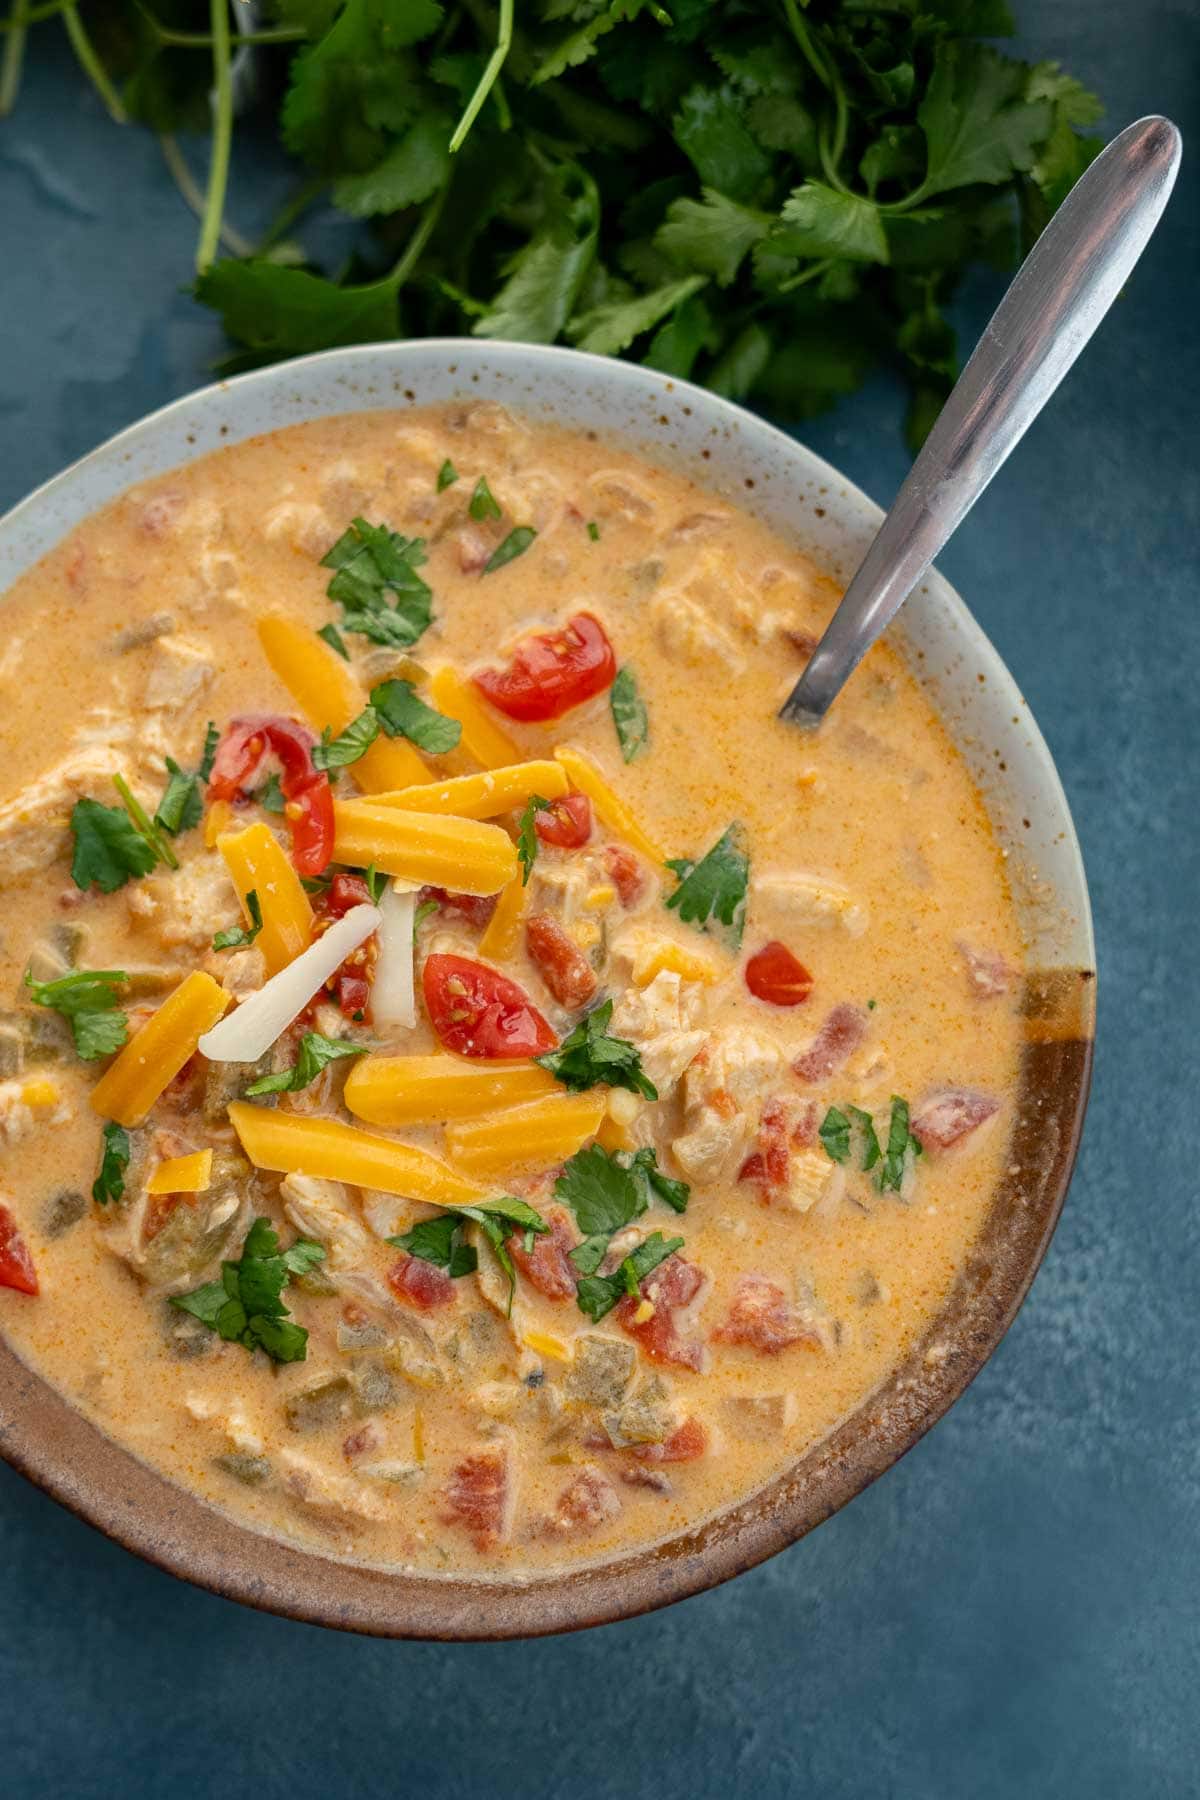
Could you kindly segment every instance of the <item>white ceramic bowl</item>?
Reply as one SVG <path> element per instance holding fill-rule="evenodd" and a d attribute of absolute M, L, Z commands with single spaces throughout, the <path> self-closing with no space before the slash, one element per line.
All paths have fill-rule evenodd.
<path fill-rule="evenodd" d="M 984 1242 L 925 1344 L 837 1433 L 777 1481 L 683 1538 L 595 1569 L 524 1583 L 475 1584 L 392 1575 L 265 1540 L 173 1487 L 102 1436 L 0 1345 L 0 1451 L 59 1498 L 128 1546 L 220 1592 L 305 1618 L 394 1635 L 499 1636 L 566 1628 L 623 1616 L 714 1584 L 797 1538 L 895 1460 L 958 1395 L 1000 1339 L 1036 1271 L 1065 1195 L 1086 1100 L 1094 1009 L 1094 950 L 1085 877 L 1068 806 L 1046 744 L 1009 672 L 956 593 L 933 573 L 908 602 L 893 633 L 971 768 L 1006 851 L 1030 962 L 1025 1005 L 1029 1028 L 1014 1157 L 1020 1175 L 996 1203 Z M 40 488 L 0 521 L 0 593 L 80 522 L 128 488 L 232 443 L 315 417 L 486 397 L 555 425 L 595 430 L 692 477 L 758 517 L 844 583 L 881 522 L 879 509 L 827 464 L 788 436 L 723 399 L 640 366 L 555 348 L 455 339 L 356 347 L 293 361 L 204 389 L 149 415 Z"/>

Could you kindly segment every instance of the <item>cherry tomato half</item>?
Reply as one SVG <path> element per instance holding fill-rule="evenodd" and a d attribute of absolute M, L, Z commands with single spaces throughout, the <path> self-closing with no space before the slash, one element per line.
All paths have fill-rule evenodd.
<path fill-rule="evenodd" d="M 326 772 L 315 770 L 312 761 L 314 734 L 294 720 L 278 715 L 254 715 L 233 720 L 219 743 L 207 789 L 209 802 L 247 799 L 267 757 L 273 754 L 282 767 L 280 786 L 292 835 L 292 862 L 298 873 L 310 878 L 320 875 L 332 858 L 335 828 L 332 792 Z"/>
<path fill-rule="evenodd" d="M 540 840 L 550 846 L 566 849 L 582 848 L 590 840 L 593 825 L 591 804 L 586 795 L 573 791 L 552 803 L 549 810 L 535 814 L 535 829 Z"/>
<path fill-rule="evenodd" d="M 488 965 L 454 954 L 433 954 L 426 959 L 423 972 L 424 1000 L 433 1028 L 444 1048 L 462 1056 L 495 1059 L 531 1058 L 556 1048 L 558 1040 L 550 1026 L 520 986 Z"/>
<path fill-rule="evenodd" d="M 770 1004 L 782 1007 L 796 1006 L 807 1000 L 813 988 L 813 978 L 805 967 L 783 943 L 772 940 L 749 959 L 745 971 L 746 986 L 754 996 Z"/>
<path fill-rule="evenodd" d="M 369 1016 L 371 989 L 378 952 L 378 940 L 374 935 L 343 963 L 327 984 L 344 1016 L 360 1022 Z M 364 878 L 353 873 L 339 872 L 333 878 L 328 889 L 316 899 L 316 909 L 320 917 L 335 921 L 357 906 L 372 903 L 369 887 Z"/>
<path fill-rule="evenodd" d="M 589 613 L 579 613 L 558 630 L 532 635 L 517 646 L 506 670 L 487 669 L 474 676 L 474 682 L 491 704 L 507 716 L 520 721 L 543 721 L 556 719 L 611 686 L 616 674 L 616 660 L 612 646 L 600 622 Z"/>
<path fill-rule="evenodd" d="M 7 1287 L 35 1297 L 39 1292 L 39 1285 L 32 1258 L 11 1211 L 0 1203 L 0 1287 Z"/>

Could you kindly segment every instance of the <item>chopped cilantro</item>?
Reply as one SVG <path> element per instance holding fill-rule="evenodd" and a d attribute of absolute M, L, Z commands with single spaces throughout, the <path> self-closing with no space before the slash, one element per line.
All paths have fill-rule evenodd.
<path fill-rule="evenodd" d="M 527 526 L 517 526 L 500 543 L 484 565 L 481 573 L 484 575 L 496 571 L 528 550 L 538 534 L 534 528 Z"/>
<path fill-rule="evenodd" d="M 162 832 L 152 820 L 134 794 L 123 776 L 114 774 L 113 783 L 119 794 L 132 824 L 154 854 L 155 860 L 175 871 L 179 868 L 178 860 Z"/>
<path fill-rule="evenodd" d="M 650 1101 L 658 1098 L 657 1090 L 642 1071 L 640 1052 L 631 1042 L 606 1034 L 615 1003 L 609 998 L 583 1018 L 556 1050 L 533 1059 L 572 1092 L 580 1092 L 597 1085 L 627 1089 Z"/>
<path fill-rule="evenodd" d="M 880 1192 L 900 1192 L 912 1158 L 921 1154 L 921 1145 L 910 1131 L 910 1109 L 906 1100 L 892 1095 L 888 1135 L 877 1182 Z"/>
<path fill-rule="evenodd" d="M 533 1237 L 550 1229 L 541 1215 L 526 1202 L 512 1196 L 503 1196 L 476 1205 L 448 1210 L 438 1218 L 420 1222 L 407 1233 L 386 1239 L 388 1243 L 446 1270 L 452 1279 L 472 1272 L 477 1266 L 477 1252 L 461 1237 L 464 1222 L 473 1222 L 483 1231 L 509 1284 L 509 1313 L 515 1292 L 516 1272 L 507 1248 L 507 1241 L 513 1225 L 523 1228 L 528 1247 Z"/>
<path fill-rule="evenodd" d="M 332 1039 L 315 1032 L 307 1032 L 301 1039 L 296 1063 L 286 1070 L 259 1079 L 245 1090 L 246 1098 L 268 1094 L 299 1091 L 309 1086 L 332 1061 L 365 1054 L 369 1046 L 354 1044 L 342 1039 Z"/>
<path fill-rule="evenodd" d="M 84 891 L 94 884 L 104 893 L 114 892 L 132 878 L 146 875 L 157 865 L 157 854 L 149 842 L 136 828 L 124 808 L 109 808 L 92 799 L 82 799 L 76 802 L 71 814 L 70 827 L 74 840 L 71 874 L 76 886 Z"/>
<path fill-rule="evenodd" d="M 850 1156 L 850 1122 L 845 1113 L 836 1107 L 830 1107 L 819 1128 L 819 1138 L 830 1159 L 839 1164 L 848 1163 Z"/>
<path fill-rule="evenodd" d="M 453 1280 L 471 1273 L 476 1269 L 478 1260 L 475 1248 L 463 1241 L 464 1221 L 457 1213 L 450 1212 L 418 1223 L 407 1232 L 386 1240 L 410 1255 L 444 1270 Z"/>
<path fill-rule="evenodd" d="M 436 486 L 437 492 L 440 493 L 461 479 L 451 460 L 447 458 L 442 464 L 438 474 Z"/>
<path fill-rule="evenodd" d="M 633 670 L 627 666 L 619 670 L 610 690 L 610 707 L 623 758 L 626 764 L 633 762 L 646 748 L 648 743 L 648 714 L 646 706 L 639 693 Z"/>
<path fill-rule="evenodd" d="M 911 1134 L 908 1103 L 899 1097 L 892 1096 L 886 1148 L 881 1146 L 872 1114 L 854 1105 L 829 1108 L 819 1128 L 819 1138 L 828 1156 L 839 1164 L 853 1163 L 864 1172 L 878 1169 L 874 1182 L 879 1191 L 900 1192 L 911 1158 L 921 1153 L 921 1145 Z"/>
<path fill-rule="evenodd" d="M 203 815 L 203 802 L 200 789 L 210 777 L 220 737 L 216 724 L 209 722 L 198 768 L 194 775 L 187 773 L 169 756 L 165 758 L 168 781 L 154 816 L 152 825 L 175 836 L 198 825 Z"/>
<path fill-rule="evenodd" d="M 318 630 L 317 634 L 339 657 L 348 662 L 350 660 L 349 653 L 341 634 L 333 623 L 328 623 Z"/>
<path fill-rule="evenodd" d="M 593 542 L 598 542 L 600 539 L 600 528 L 596 521 L 592 520 L 587 522 L 586 528 L 589 539 Z"/>
<path fill-rule="evenodd" d="M 291 1277 L 302 1275 L 324 1260 L 325 1252 L 319 1244 L 300 1238 L 281 1255 L 278 1237 L 268 1218 L 258 1217 L 249 1228 L 239 1261 L 223 1263 L 222 1278 L 187 1293 L 171 1297 L 171 1304 L 197 1318 L 226 1341 L 237 1341 L 250 1350 L 262 1348 L 273 1360 L 283 1363 L 306 1360 L 308 1332 L 292 1320 L 281 1295 Z"/>
<path fill-rule="evenodd" d="M 502 515 L 502 511 L 491 492 L 486 477 L 481 475 L 472 494 L 468 509 L 470 518 L 478 523 L 488 519 L 499 519 Z"/>
<path fill-rule="evenodd" d="M 652 1147 L 644 1147 L 633 1154 L 630 1169 L 637 1179 L 647 1182 L 653 1195 L 680 1215 L 686 1210 L 690 1195 L 690 1186 L 685 1181 L 669 1177 L 658 1168 L 656 1152 Z"/>
<path fill-rule="evenodd" d="M 749 859 L 743 847 L 743 828 L 735 821 L 698 864 L 683 860 L 669 860 L 667 866 L 679 877 L 680 885 L 666 901 L 667 908 L 677 910 L 681 920 L 707 930 L 714 919 L 726 929 L 733 946 L 740 946 L 744 929 L 749 876 Z"/>
<path fill-rule="evenodd" d="M 417 570 L 426 559 L 423 539 L 407 539 L 383 525 L 372 525 L 358 516 L 322 559 L 322 565 L 336 571 L 326 591 L 343 609 L 343 627 L 382 645 L 405 648 L 415 643 L 432 621 L 432 596 L 428 586 Z M 394 604 L 389 604 L 387 594 L 394 595 Z"/>
<path fill-rule="evenodd" d="M 109 1122 L 104 1125 L 102 1133 L 102 1152 L 100 1168 L 92 1188 L 92 1199 L 100 1206 L 123 1199 L 125 1188 L 125 1174 L 130 1158 L 131 1150 L 128 1132 L 116 1122 Z"/>
<path fill-rule="evenodd" d="M 385 877 L 372 862 L 364 872 L 364 879 L 372 905 L 378 905 L 385 883 Z"/>
<path fill-rule="evenodd" d="M 429 900 L 419 903 L 414 910 L 413 925 L 413 941 L 415 946 L 417 940 L 417 934 L 422 923 L 439 910 L 437 902 Z"/>
<path fill-rule="evenodd" d="M 117 1005 L 117 988 L 128 979 L 123 971 L 85 971 L 79 970 L 48 983 L 35 983 L 26 970 L 25 983 L 34 1004 L 55 1010 L 70 1021 L 76 1047 L 81 1059 L 92 1060 L 117 1052 L 128 1039 L 126 1014 Z"/>
<path fill-rule="evenodd" d="M 269 813 L 281 816 L 285 810 L 286 802 L 282 792 L 279 774 L 273 770 L 259 789 L 254 792 L 253 797 L 256 804 Z"/>
<path fill-rule="evenodd" d="M 461 738 L 461 723 L 429 707 L 416 693 L 411 683 L 403 679 L 389 679 L 375 686 L 370 693 L 371 705 L 386 736 L 407 738 L 429 754 L 444 754 L 456 748 Z"/>
<path fill-rule="evenodd" d="M 200 764 L 197 772 L 200 780 L 206 783 L 210 780 L 221 735 L 215 723 L 210 721 L 207 726 Z"/>
<path fill-rule="evenodd" d="M 552 803 L 537 794 L 531 796 L 520 817 L 517 841 L 517 855 L 522 868 L 522 885 L 527 887 L 539 850 L 539 840 L 537 835 L 535 821 L 538 813 L 553 811 Z"/>
<path fill-rule="evenodd" d="M 212 949 L 217 950 L 248 947 L 252 945 L 262 929 L 263 919 L 260 900 L 256 890 L 250 890 L 246 896 L 246 906 L 251 922 L 249 927 L 238 926 L 227 928 L 214 935 Z"/>
<path fill-rule="evenodd" d="M 312 761 L 315 768 L 327 771 L 348 766 L 361 759 L 374 742 L 379 733 L 379 720 L 373 706 L 369 705 L 350 722 L 342 733 L 335 737 L 326 729 L 320 742 L 312 747 Z"/>
<path fill-rule="evenodd" d="M 658 1231 L 649 1236 L 628 1255 L 614 1272 L 608 1275 L 585 1273 L 577 1285 L 577 1302 L 580 1310 L 597 1322 L 603 1318 L 627 1295 L 638 1295 L 641 1281 L 670 1256 L 682 1248 L 685 1241 L 681 1238 L 666 1239 Z"/>

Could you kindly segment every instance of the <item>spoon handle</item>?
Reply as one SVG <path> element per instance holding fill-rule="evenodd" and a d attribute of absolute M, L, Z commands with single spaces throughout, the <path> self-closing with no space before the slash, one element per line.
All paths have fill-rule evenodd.
<path fill-rule="evenodd" d="M 1165 118 L 1150 115 L 1123 130 L 1084 173 L 1034 245 L 977 345 L 798 683 L 781 710 L 780 717 L 801 724 L 817 724 L 868 649 L 874 643 L 1059 384 L 1102 320 L 1146 245 L 1166 205 L 1178 171 L 1182 142 L 1177 128 Z"/>

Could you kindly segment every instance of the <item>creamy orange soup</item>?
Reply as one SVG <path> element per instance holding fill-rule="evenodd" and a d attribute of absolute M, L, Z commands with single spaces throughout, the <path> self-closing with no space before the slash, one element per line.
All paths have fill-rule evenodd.
<path fill-rule="evenodd" d="M 1 672 L 0 1329 L 31 1364 L 135 1455 L 261 1530 L 365 1559 L 435 1571 L 532 1573 L 662 1539 L 756 1489 L 857 1407 L 930 1325 L 976 1237 L 1005 1158 L 1017 1071 L 1019 935 L 999 850 L 968 772 L 895 652 L 876 648 L 817 736 L 775 718 L 837 596 L 827 578 L 745 513 L 611 443 L 536 426 L 487 405 L 325 419 L 235 446 L 128 493 L 75 531 L 7 595 Z"/>

